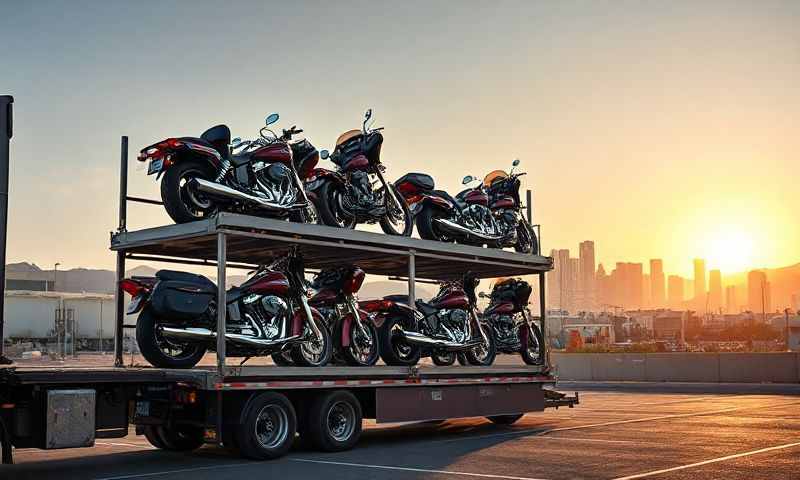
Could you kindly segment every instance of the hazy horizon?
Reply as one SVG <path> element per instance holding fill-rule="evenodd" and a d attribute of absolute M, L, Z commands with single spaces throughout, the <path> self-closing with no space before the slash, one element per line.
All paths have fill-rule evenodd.
<path fill-rule="evenodd" d="M 514 157 L 522 160 L 524 187 L 534 190 L 534 222 L 543 224 L 543 252 L 566 247 L 576 254 L 579 241 L 595 240 L 598 263 L 664 261 L 665 273 L 691 277 L 693 258 L 706 258 L 706 268 L 732 272 L 791 265 L 800 261 L 796 153 L 800 148 L 800 93 L 796 87 L 800 72 L 799 2 L 466 2 L 366 2 L 279 4 L 240 1 L 225 7 L 209 2 L 30 2 L 6 0 L 0 4 L 0 40 L 5 47 L 0 93 L 15 95 L 15 135 L 12 141 L 8 262 L 29 261 L 47 269 L 58 261 L 63 269 L 78 267 L 114 268 L 108 233 L 117 226 L 119 136 L 130 136 L 129 194 L 157 198 L 159 185 L 134 162 L 139 149 L 168 136 L 197 135 L 213 124 L 227 122 L 235 136 L 253 137 L 269 112 L 281 113 L 280 128 L 298 124 L 317 148 L 329 148 L 339 133 L 359 126 L 364 109 L 374 108 L 376 125 L 386 126 L 383 156 L 389 180 L 413 170 L 432 173 L 439 187 L 456 192 L 462 176 L 508 167 Z M 160 206 L 129 206 L 129 229 L 171 223 Z"/>

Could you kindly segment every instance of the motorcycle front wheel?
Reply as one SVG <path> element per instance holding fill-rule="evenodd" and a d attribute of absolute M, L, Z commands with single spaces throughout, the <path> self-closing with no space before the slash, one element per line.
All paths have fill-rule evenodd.
<path fill-rule="evenodd" d="M 344 193 L 342 188 L 330 181 L 326 181 L 319 189 L 317 197 L 317 210 L 322 224 L 339 228 L 354 229 L 357 223 L 355 217 L 349 216 L 342 211 L 340 203 L 340 198 Z"/>
<path fill-rule="evenodd" d="M 139 349 L 144 358 L 153 366 L 159 368 L 184 369 L 191 368 L 197 364 L 206 353 L 206 348 L 203 344 L 188 342 L 180 342 L 164 338 L 160 332 L 160 324 L 159 320 L 150 308 L 145 308 L 139 316 L 136 325 L 136 338 Z"/>
<path fill-rule="evenodd" d="M 216 212 L 216 204 L 196 189 L 192 180 L 197 179 L 211 180 L 213 175 L 210 167 L 195 161 L 184 161 L 176 164 L 167 169 L 161 182 L 161 196 L 165 209 L 170 217 L 177 223 L 185 223 L 209 217 Z"/>
<path fill-rule="evenodd" d="M 299 366 L 312 367 L 320 367 L 329 363 L 331 359 L 333 348 L 331 336 L 328 330 L 325 326 L 320 327 L 321 338 L 318 338 L 311 330 L 307 323 L 304 327 L 304 335 L 306 340 L 294 347 L 291 353 L 291 357 L 295 364 Z"/>
<path fill-rule="evenodd" d="M 529 331 L 526 341 L 522 344 L 521 354 L 523 361 L 528 365 L 540 365 L 544 364 L 544 359 L 542 355 L 542 349 L 541 347 L 544 343 L 540 329 L 535 324 L 530 327 L 533 331 L 533 335 L 532 337 Z"/>
<path fill-rule="evenodd" d="M 538 244 L 536 236 L 531 227 L 526 220 L 521 220 L 517 226 L 517 241 L 514 247 L 516 252 L 530 254 L 538 254 Z"/>
<path fill-rule="evenodd" d="M 289 220 L 292 222 L 311 224 L 319 224 L 320 222 L 319 213 L 317 207 L 313 202 L 309 201 L 307 206 L 305 208 L 292 211 L 289 216 Z"/>
<path fill-rule="evenodd" d="M 471 365 L 482 366 L 489 366 L 494 362 L 496 355 L 496 345 L 494 337 L 491 331 L 490 327 L 485 327 L 488 331 L 487 336 L 488 344 L 482 344 L 466 352 L 466 358 Z"/>
<path fill-rule="evenodd" d="M 349 332 L 344 332 L 349 338 L 349 346 L 342 348 L 342 355 L 346 363 L 353 366 L 371 366 L 375 364 L 379 358 L 379 342 L 377 329 L 371 321 L 367 320 L 364 324 L 366 332 L 362 332 L 355 322 L 351 322 Z M 345 322 L 341 322 L 343 328 Z"/>
<path fill-rule="evenodd" d="M 434 364 L 438 366 L 452 366 L 456 361 L 458 355 L 454 352 L 450 352 L 442 350 L 434 350 L 431 354 L 431 358 Z"/>
<path fill-rule="evenodd" d="M 404 198 L 394 186 L 390 185 L 395 197 L 399 203 L 399 206 L 392 200 L 390 196 L 385 195 L 385 200 L 387 208 L 387 213 L 380 219 L 380 225 L 385 234 L 392 235 L 410 237 L 413 231 L 413 219 L 409 208 Z"/>

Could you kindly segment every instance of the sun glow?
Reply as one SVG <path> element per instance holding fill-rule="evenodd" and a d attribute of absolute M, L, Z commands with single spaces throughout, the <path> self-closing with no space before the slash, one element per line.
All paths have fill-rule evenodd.
<path fill-rule="evenodd" d="M 755 243 L 753 236 L 743 229 L 732 226 L 728 226 L 713 230 L 704 242 L 704 256 L 708 269 L 719 269 L 726 273 L 744 271 L 751 267 L 754 259 Z"/>

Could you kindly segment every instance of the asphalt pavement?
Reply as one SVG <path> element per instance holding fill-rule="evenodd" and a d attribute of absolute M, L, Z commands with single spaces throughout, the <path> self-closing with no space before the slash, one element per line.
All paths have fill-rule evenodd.
<path fill-rule="evenodd" d="M 236 457 L 224 449 L 209 446 L 188 454 L 163 452 L 152 448 L 142 436 L 98 440 L 94 448 L 53 451 L 16 450 L 15 465 L 0 465 L 0 479 L 18 480 L 71 479 L 121 480 L 126 479 L 149 479 L 238 480 L 254 478 L 309 479 L 508 479 L 512 480 L 599 479 L 783 479 L 800 478 L 800 398 L 797 386 L 763 386 L 763 393 L 755 386 L 737 386 L 691 385 L 682 390 L 674 385 L 563 383 L 558 389 L 581 392 L 580 406 L 529 414 L 511 427 L 496 426 L 481 418 L 453 420 L 438 424 L 377 425 L 368 422 L 360 443 L 353 451 L 329 454 L 307 450 L 299 440 L 291 454 L 277 461 L 253 462 Z"/>

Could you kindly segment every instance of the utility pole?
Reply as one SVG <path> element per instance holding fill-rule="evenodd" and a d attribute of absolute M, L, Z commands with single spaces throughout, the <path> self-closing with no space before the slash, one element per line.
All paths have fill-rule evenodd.
<path fill-rule="evenodd" d="M 785 317 L 785 330 L 784 334 L 786 349 L 787 351 L 791 351 L 789 341 L 790 340 L 789 315 L 790 309 L 785 307 L 784 311 Z"/>
<path fill-rule="evenodd" d="M 9 147 L 13 132 L 13 119 L 12 112 L 13 96 L 3 94 L 0 98 L 0 290 L 0 364 L 8 364 L 13 363 L 4 356 L 4 337 L 3 333 L 4 317 L 5 277 L 8 204 L 9 170 Z"/>

